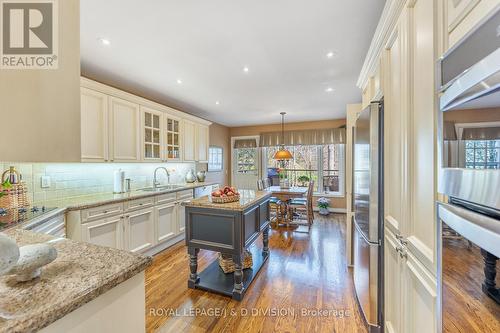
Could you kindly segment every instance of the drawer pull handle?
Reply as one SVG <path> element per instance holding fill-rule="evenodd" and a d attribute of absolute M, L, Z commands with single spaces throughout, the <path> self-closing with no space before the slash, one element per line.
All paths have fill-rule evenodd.
<path fill-rule="evenodd" d="M 103 211 L 104 215 L 105 214 L 109 212 L 106 210 Z"/>

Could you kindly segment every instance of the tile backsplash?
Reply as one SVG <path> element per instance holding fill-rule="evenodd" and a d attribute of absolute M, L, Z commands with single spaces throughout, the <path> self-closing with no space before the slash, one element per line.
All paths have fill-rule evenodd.
<path fill-rule="evenodd" d="M 182 184 L 186 173 L 191 169 L 195 169 L 194 163 L 118 163 L 111 164 L 99 163 L 26 163 L 0 162 L 1 171 L 6 170 L 13 165 L 21 174 L 28 187 L 30 202 L 36 205 L 54 206 L 61 201 L 83 196 L 111 193 L 113 189 L 114 172 L 119 169 L 125 170 L 125 178 L 131 178 L 131 190 L 152 186 L 154 170 L 159 166 L 166 167 L 170 173 L 170 184 Z M 162 184 L 167 182 L 167 177 L 164 171 L 158 170 L 158 179 Z M 41 176 L 48 176 L 50 187 L 42 188 Z"/>

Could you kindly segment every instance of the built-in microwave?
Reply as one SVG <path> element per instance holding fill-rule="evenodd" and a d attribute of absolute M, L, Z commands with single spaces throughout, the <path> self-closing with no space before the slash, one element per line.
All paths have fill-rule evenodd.
<path fill-rule="evenodd" d="M 439 200 L 437 209 L 439 225 L 438 240 L 439 262 L 438 266 L 440 285 L 442 324 L 444 332 L 460 331 L 473 332 L 500 331 L 500 291 L 496 282 L 500 269 L 497 264 L 500 256 L 500 5 L 453 47 L 445 53 L 438 63 L 439 83 L 439 96 L 438 157 L 439 165 L 438 184 Z"/>

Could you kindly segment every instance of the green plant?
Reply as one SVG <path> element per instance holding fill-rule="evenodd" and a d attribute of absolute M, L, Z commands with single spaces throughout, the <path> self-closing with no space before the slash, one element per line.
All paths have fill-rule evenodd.
<path fill-rule="evenodd" d="M 309 177 L 305 175 L 302 175 L 298 177 L 297 180 L 302 183 L 305 183 L 310 181 L 310 178 Z"/>
<path fill-rule="evenodd" d="M 7 179 L 1 184 L 0 193 L 0 198 L 6 195 L 6 190 L 7 190 L 12 186 L 9 180 Z"/>
<path fill-rule="evenodd" d="M 317 204 L 319 208 L 327 209 L 328 208 L 330 204 L 330 200 L 326 198 L 323 197 L 319 199 L 318 200 Z"/>

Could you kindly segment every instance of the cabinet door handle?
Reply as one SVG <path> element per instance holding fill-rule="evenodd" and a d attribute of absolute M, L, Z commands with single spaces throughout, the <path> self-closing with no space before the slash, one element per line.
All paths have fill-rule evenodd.
<path fill-rule="evenodd" d="M 394 236 L 396 237 L 396 238 L 402 245 L 406 246 L 408 243 L 407 239 L 405 239 L 402 235 L 398 234 Z"/>
<path fill-rule="evenodd" d="M 401 246 L 397 246 L 396 249 L 397 253 L 398 252 L 401 259 L 407 259 L 407 254 L 403 247 Z"/>

